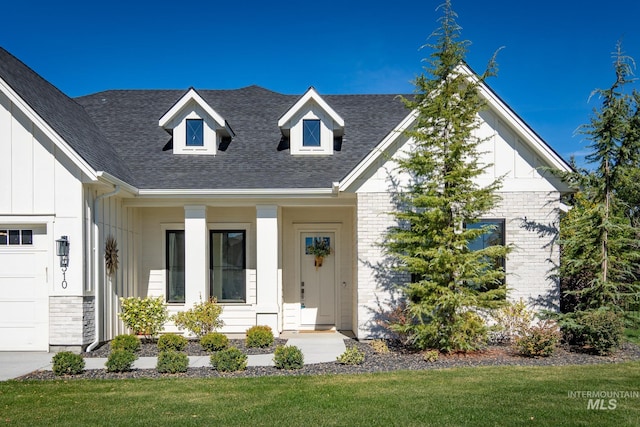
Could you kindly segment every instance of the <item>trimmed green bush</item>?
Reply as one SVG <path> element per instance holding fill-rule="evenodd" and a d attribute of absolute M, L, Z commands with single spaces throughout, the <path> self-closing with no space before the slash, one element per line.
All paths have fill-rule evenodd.
<path fill-rule="evenodd" d="M 126 334 L 116 336 L 111 342 L 110 347 L 111 351 L 118 349 L 126 350 L 131 352 L 135 352 L 139 351 L 141 346 L 140 341 L 137 336 Z"/>
<path fill-rule="evenodd" d="M 585 351 L 595 353 L 601 355 L 607 355 L 618 349 L 624 338 L 624 322 L 623 317 L 619 314 L 610 310 L 593 310 L 589 311 L 576 312 L 563 316 L 561 323 L 562 331 L 566 339 L 570 344 L 579 346 Z"/>
<path fill-rule="evenodd" d="M 128 297 L 130 298 L 120 298 L 121 304 L 121 312 L 118 314 L 127 327 L 131 329 L 134 334 L 149 337 L 155 336 L 163 329 L 164 325 L 168 318 L 167 308 L 165 303 L 163 297 L 151 298 Z"/>
<path fill-rule="evenodd" d="M 64 351 L 54 355 L 52 359 L 52 369 L 55 375 L 61 376 L 62 375 L 73 375 L 82 373 L 85 366 L 85 362 L 82 356 L 68 351 Z"/>
<path fill-rule="evenodd" d="M 534 326 L 521 330 L 519 335 L 514 338 L 514 346 L 516 350 L 520 355 L 528 357 L 547 357 L 552 355 L 560 341 L 561 335 L 555 322 L 549 320 L 540 322 L 540 323 Z"/>
<path fill-rule="evenodd" d="M 186 311 L 176 313 L 172 319 L 177 328 L 182 330 L 185 329 L 197 337 L 201 337 L 223 326 L 224 322 L 220 318 L 223 308 L 218 304 L 216 298 L 210 298 L 209 300 L 195 304 L 192 308 Z"/>
<path fill-rule="evenodd" d="M 388 353 L 389 349 L 386 341 L 382 339 L 375 339 L 370 342 L 370 345 L 373 350 L 377 353 Z"/>
<path fill-rule="evenodd" d="M 219 351 L 210 356 L 210 361 L 214 369 L 220 372 L 233 372 L 246 369 L 248 357 L 242 351 L 235 347 L 231 347 Z"/>
<path fill-rule="evenodd" d="M 224 334 L 216 332 L 212 332 L 203 336 L 200 340 L 200 344 L 204 350 L 210 352 L 214 352 L 222 350 L 228 347 L 228 338 Z"/>
<path fill-rule="evenodd" d="M 365 359 L 365 354 L 356 347 L 353 346 L 346 349 L 344 353 L 337 357 L 337 362 L 341 364 L 350 365 L 359 365 L 363 363 Z"/>
<path fill-rule="evenodd" d="M 440 354 L 438 350 L 428 350 L 423 353 L 423 360 L 426 362 L 434 363 L 434 362 L 438 361 Z"/>
<path fill-rule="evenodd" d="M 131 370 L 134 362 L 138 358 L 136 354 L 130 351 L 123 349 L 116 349 L 111 351 L 105 364 L 108 372 L 127 372 Z"/>
<path fill-rule="evenodd" d="M 281 369 L 291 370 L 296 369 L 301 369 L 304 364 L 304 359 L 303 355 L 301 351 L 298 347 L 294 346 L 277 346 L 274 353 L 274 363 L 276 368 Z"/>
<path fill-rule="evenodd" d="M 183 336 L 175 334 L 166 334 L 160 336 L 158 340 L 157 346 L 160 351 L 170 350 L 179 351 L 183 351 L 186 347 L 189 341 Z"/>
<path fill-rule="evenodd" d="M 157 364 L 156 368 L 159 373 L 172 373 L 186 372 L 189 364 L 189 360 L 187 354 L 173 350 L 168 350 L 162 351 L 158 354 Z"/>
<path fill-rule="evenodd" d="M 273 344 L 274 338 L 272 330 L 269 326 L 258 325 L 250 328 L 246 331 L 246 343 L 247 347 L 255 347 L 262 348 L 267 347 Z"/>

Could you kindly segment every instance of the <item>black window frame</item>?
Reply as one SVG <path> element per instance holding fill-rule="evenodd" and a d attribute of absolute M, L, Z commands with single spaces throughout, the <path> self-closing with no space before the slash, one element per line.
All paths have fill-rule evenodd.
<path fill-rule="evenodd" d="M 166 298 L 167 303 L 178 304 L 185 304 L 186 294 L 185 265 L 186 260 L 185 245 L 185 231 L 178 229 L 165 230 L 165 255 L 166 291 Z M 171 291 L 171 273 L 170 269 L 171 260 L 169 248 L 170 235 L 171 233 L 182 234 L 182 240 L 183 244 L 182 253 L 183 257 L 182 262 L 183 271 L 182 272 L 182 300 L 178 299 L 172 298 L 173 293 Z"/>
<path fill-rule="evenodd" d="M 186 147 L 204 147 L 204 119 L 186 119 L 186 125 L 185 123 L 186 129 L 185 133 L 186 139 Z M 199 138 L 199 143 L 190 143 L 191 138 L 190 137 L 192 133 L 192 129 L 190 126 L 190 122 L 199 122 L 199 131 L 197 135 L 195 135 Z"/>
<path fill-rule="evenodd" d="M 219 303 L 230 304 L 245 304 L 247 301 L 247 282 L 246 278 L 247 260 L 247 229 L 209 229 L 209 295 L 211 298 L 215 297 Z M 215 295 L 214 271 L 218 266 L 214 266 L 214 234 L 221 234 L 238 233 L 242 233 L 242 266 L 241 270 L 243 279 L 242 286 L 242 291 L 239 298 L 223 298 L 224 294 L 219 295 Z M 224 283 L 222 283 L 221 292 L 224 292 Z"/>
<path fill-rule="evenodd" d="M 303 137 L 302 146 L 312 148 L 317 147 L 321 147 L 321 119 L 303 119 L 303 129 L 302 127 Z M 309 122 L 317 123 L 317 143 L 308 143 L 307 136 L 307 123 L 311 123 Z M 315 131 L 312 133 L 315 134 Z"/>

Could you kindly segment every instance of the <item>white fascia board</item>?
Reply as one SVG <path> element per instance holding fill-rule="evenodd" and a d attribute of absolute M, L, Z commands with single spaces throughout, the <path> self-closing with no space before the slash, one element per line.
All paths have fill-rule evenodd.
<path fill-rule="evenodd" d="M 278 126 L 287 130 L 290 126 L 290 121 L 296 113 L 297 113 L 311 100 L 315 101 L 321 109 L 323 109 L 340 128 L 344 128 L 345 123 L 343 118 L 332 108 L 329 105 L 316 91 L 312 86 L 305 93 L 278 121 Z"/>
<path fill-rule="evenodd" d="M 111 185 L 116 185 L 120 187 L 124 191 L 134 196 L 138 194 L 139 190 L 135 187 L 120 179 L 106 172 L 102 171 L 98 171 L 97 175 L 98 181 L 107 183 Z"/>
<path fill-rule="evenodd" d="M 523 139 L 530 147 L 544 159 L 547 164 L 562 171 L 567 172 L 573 171 L 571 166 L 563 159 L 543 140 L 506 104 L 499 97 L 486 83 L 479 81 L 478 75 L 465 64 L 458 65 L 458 70 L 468 78 L 477 83 L 479 82 L 479 90 L 480 94 L 489 104 L 489 108 L 495 112 L 501 118 L 507 122 Z"/>
<path fill-rule="evenodd" d="M 75 165 L 92 181 L 97 181 L 97 172 L 42 118 L 1 78 L 0 79 L 0 89 L 9 99 L 12 104 L 16 106 L 50 139 L 63 154 L 70 158 Z"/>
<path fill-rule="evenodd" d="M 258 197 L 305 197 L 336 196 L 332 188 L 321 188 L 277 189 L 272 189 L 139 189 L 137 195 L 140 197 L 186 197 L 190 196 L 201 197 L 216 197 L 235 198 Z"/>
<path fill-rule="evenodd" d="M 220 128 L 224 128 L 230 131 L 230 135 L 234 135 L 233 134 L 223 117 L 210 107 L 206 101 L 192 88 L 190 88 L 159 120 L 159 126 L 164 128 L 171 120 L 177 116 L 184 107 L 192 100 L 198 104 L 216 123 Z"/>
<path fill-rule="evenodd" d="M 413 110 L 389 133 L 385 137 L 359 164 L 355 166 L 343 180 L 337 183 L 334 183 L 334 191 L 345 191 L 373 164 L 383 155 L 394 141 L 413 125 L 418 115 L 417 111 Z"/>

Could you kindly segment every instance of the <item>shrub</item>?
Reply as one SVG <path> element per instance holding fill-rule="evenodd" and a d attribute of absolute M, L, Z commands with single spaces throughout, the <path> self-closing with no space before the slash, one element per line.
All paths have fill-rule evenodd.
<path fill-rule="evenodd" d="M 428 362 L 432 363 L 438 361 L 440 353 L 436 350 L 429 350 L 424 352 L 423 357 L 424 362 Z"/>
<path fill-rule="evenodd" d="M 159 373 L 171 373 L 186 372 L 189 364 L 189 360 L 186 353 L 180 352 L 173 350 L 167 350 L 165 351 L 161 351 L 158 355 L 157 364 L 156 368 Z"/>
<path fill-rule="evenodd" d="M 206 351 L 210 352 L 214 352 L 222 350 L 228 347 L 228 338 L 224 334 L 216 332 L 212 332 L 203 336 L 200 340 L 200 344 Z"/>
<path fill-rule="evenodd" d="M 127 334 L 122 334 L 114 337 L 110 344 L 111 351 L 118 349 L 123 349 L 134 353 L 140 350 L 140 340 L 136 336 Z"/>
<path fill-rule="evenodd" d="M 216 298 L 210 298 L 209 300 L 194 304 L 192 308 L 186 311 L 176 313 L 172 318 L 175 325 L 181 330 L 185 329 L 197 337 L 201 337 L 208 333 L 213 332 L 217 329 L 223 326 L 223 322 L 220 318 L 223 308 L 218 304 Z"/>
<path fill-rule="evenodd" d="M 370 345 L 375 352 L 378 353 L 388 353 L 389 349 L 387 344 L 385 340 L 381 339 L 377 339 L 370 342 Z"/>
<path fill-rule="evenodd" d="M 356 347 L 353 346 L 346 349 L 346 351 L 339 356 L 337 358 L 338 363 L 348 365 L 359 365 L 363 363 L 365 359 L 365 354 Z"/>
<path fill-rule="evenodd" d="M 272 330 L 269 326 L 264 326 L 259 325 L 249 328 L 246 332 L 246 343 L 247 347 L 258 347 L 262 348 L 267 347 L 273 344 L 274 338 Z"/>
<path fill-rule="evenodd" d="M 304 357 L 301 351 L 298 347 L 294 346 L 277 346 L 274 353 L 274 363 L 276 368 L 281 369 L 293 370 L 294 369 L 301 369 L 304 364 Z"/>
<path fill-rule="evenodd" d="M 153 298 L 149 297 L 145 298 L 133 297 L 121 298 L 121 311 L 118 315 L 125 324 L 135 335 L 143 335 L 149 337 L 156 336 L 163 328 L 164 324 L 168 318 L 167 309 L 162 297 Z"/>
<path fill-rule="evenodd" d="M 59 376 L 64 375 L 73 375 L 81 373 L 85 366 L 85 362 L 82 356 L 68 351 L 64 351 L 54 355 L 52 359 L 53 366 L 52 367 L 54 374 Z"/>
<path fill-rule="evenodd" d="M 211 364 L 216 371 L 223 372 L 233 372 L 246 369 L 248 357 L 237 348 L 235 347 L 231 347 L 214 353 L 210 358 Z"/>
<path fill-rule="evenodd" d="M 514 345 L 516 350 L 520 355 L 528 357 L 547 357 L 553 354 L 560 340 L 561 335 L 557 325 L 553 320 L 542 321 L 538 324 L 521 331 L 519 336 L 514 339 Z"/>
<path fill-rule="evenodd" d="M 186 347 L 189 341 L 183 336 L 175 334 L 167 334 L 159 337 L 157 345 L 160 351 L 170 350 L 179 351 L 183 351 Z"/>
<path fill-rule="evenodd" d="M 570 344 L 580 346 L 583 350 L 601 355 L 605 355 L 609 354 L 619 347 L 624 337 L 624 322 L 622 316 L 610 310 L 592 310 L 590 311 L 575 312 L 564 316 L 561 321 L 561 327 L 566 339 Z"/>
<path fill-rule="evenodd" d="M 492 315 L 496 323 L 494 330 L 499 341 L 511 342 L 517 337 L 522 335 L 524 331 L 530 327 L 535 315 L 529 309 L 521 298 L 518 302 L 508 304 L 494 311 Z"/>
<path fill-rule="evenodd" d="M 135 360 L 138 358 L 136 354 L 130 351 L 123 349 L 116 349 L 111 351 L 105 364 L 108 372 L 125 372 L 130 371 Z"/>

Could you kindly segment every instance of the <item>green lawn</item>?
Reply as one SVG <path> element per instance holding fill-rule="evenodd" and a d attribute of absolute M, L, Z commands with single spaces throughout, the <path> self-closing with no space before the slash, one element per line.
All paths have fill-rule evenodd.
<path fill-rule="evenodd" d="M 385 373 L 364 375 L 202 379 L 114 380 L 105 381 L 73 380 L 15 382 L 0 383 L 0 425 L 16 426 L 53 425 L 121 425 L 126 426 L 187 425 L 298 425 L 302 426 L 337 425 L 436 425 L 440 426 L 455 425 L 574 425 L 623 426 L 640 424 L 640 397 L 617 399 L 614 410 L 588 409 L 588 397 L 569 397 L 569 391 L 592 391 L 601 392 L 640 391 L 640 362 L 619 364 L 560 367 L 510 367 L 468 368 L 430 371 Z"/>

